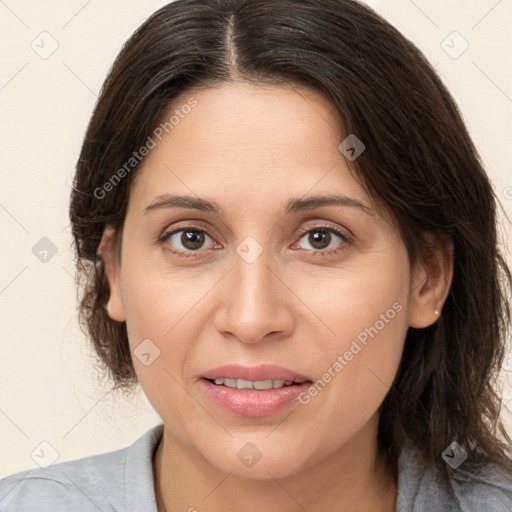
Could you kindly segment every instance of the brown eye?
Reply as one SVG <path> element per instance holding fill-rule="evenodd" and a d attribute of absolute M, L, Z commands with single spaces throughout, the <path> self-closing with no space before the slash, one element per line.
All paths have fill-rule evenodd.
<path fill-rule="evenodd" d="M 332 252 L 336 252 L 339 247 L 347 243 L 348 241 L 346 237 L 337 231 L 331 228 L 317 228 L 310 230 L 303 235 L 300 240 L 305 240 L 312 247 L 301 247 L 304 249 L 311 249 L 313 252 L 318 251 L 327 253 Z"/>
<path fill-rule="evenodd" d="M 330 232 L 326 230 L 315 230 L 309 232 L 308 241 L 313 247 L 314 249 L 318 249 L 320 250 L 324 249 L 329 246 L 332 236 Z"/>
<path fill-rule="evenodd" d="M 197 251 L 200 249 L 204 248 L 205 242 L 210 238 L 204 231 L 190 228 L 177 230 L 166 235 L 165 240 L 175 249 L 179 252 Z"/>

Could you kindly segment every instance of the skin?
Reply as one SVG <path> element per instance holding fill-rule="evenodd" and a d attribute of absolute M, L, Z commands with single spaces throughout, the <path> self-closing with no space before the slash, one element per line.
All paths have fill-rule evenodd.
<path fill-rule="evenodd" d="M 448 292 L 452 274 L 452 251 L 439 243 L 433 257 L 411 269 L 405 246 L 393 225 L 376 213 L 371 201 L 354 178 L 338 146 L 345 137 L 333 106 L 313 89 L 233 83 L 185 94 L 171 110 L 184 104 L 192 95 L 198 103 L 151 152 L 133 180 L 118 259 L 112 243 L 114 231 L 107 226 L 98 252 L 103 256 L 112 293 L 106 306 L 111 319 L 126 321 L 132 352 L 146 338 L 160 349 L 160 354 L 148 367 L 134 357 L 135 369 L 143 390 L 166 426 L 154 462 L 158 511 L 240 511 L 394 511 L 398 477 L 379 455 L 377 447 L 378 410 L 396 374 L 408 326 L 425 327 L 435 322 Z M 207 397 L 197 382 L 203 371 L 228 363 L 281 365 L 318 380 L 350 348 L 352 341 L 397 302 L 402 308 L 306 406 L 296 402 L 281 412 L 262 418 L 242 418 L 220 408 Z M 284 205 L 290 198 L 333 193 L 345 195 L 362 203 L 368 210 L 350 206 L 330 205 L 284 214 Z M 173 206 L 144 210 L 164 193 L 198 197 L 215 201 L 225 210 L 221 215 Z M 198 250 L 182 244 L 181 234 L 162 240 L 162 235 L 177 228 L 207 230 L 204 243 Z M 235 250 L 247 236 L 253 237 L 264 251 L 249 264 Z M 263 454 L 255 465 L 246 468 L 236 454 L 249 441 Z M 330 242 L 314 246 L 311 231 L 330 232 Z M 329 231 L 331 227 L 351 236 L 350 242 Z M 168 247 L 197 257 L 183 257 L 168 251 Z"/>

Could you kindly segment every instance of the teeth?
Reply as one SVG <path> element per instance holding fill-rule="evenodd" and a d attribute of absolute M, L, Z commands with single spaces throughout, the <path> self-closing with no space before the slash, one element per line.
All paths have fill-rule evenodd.
<path fill-rule="evenodd" d="M 266 390 L 271 389 L 274 387 L 281 387 L 274 384 L 279 382 L 284 382 L 282 381 L 275 381 L 275 383 L 272 380 L 267 380 L 263 381 L 255 381 L 251 384 L 253 389 L 262 390 Z"/>
<path fill-rule="evenodd" d="M 238 379 L 236 382 L 236 387 L 239 389 L 253 389 L 253 382 L 241 379 Z"/>
<path fill-rule="evenodd" d="M 213 381 L 217 385 L 223 385 L 227 387 L 241 389 L 249 389 L 264 390 L 280 388 L 286 386 L 292 385 L 294 381 L 276 380 L 252 381 L 241 379 L 217 378 Z"/>

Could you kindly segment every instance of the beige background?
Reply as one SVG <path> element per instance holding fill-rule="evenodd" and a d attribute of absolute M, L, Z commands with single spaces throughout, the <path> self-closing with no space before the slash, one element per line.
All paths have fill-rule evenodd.
<path fill-rule="evenodd" d="M 62 461 L 125 447 L 160 420 L 141 392 L 130 400 L 108 394 L 108 383 L 98 384 L 89 347 L 78 328 L 67 210 L 72 175 L 86 125 L 106 72 L 124 41 L 147 16 L 166 2 L 125 0 L 50 0 L 44 1 L 0 0 L 1 67 L 0 72 L 1 146 L 0 231 L 2 242 L 0 280 L 0 433 L 0 476 L 37 466 L 30 454 L 44 441 L 49 442 Z M 427 54 L 456 98 L 508 215 L 512 217 L 512 152 L 511 148 L 512 80 L 511 54 L 512 0 L 373 0 L 371 4 Z M 58 252 L 43 263 L 32 252 L 33 246 L 46 236 Z M 508 383 L 503 390 L 505 402 L 512 404 L 512 388 Z M 510 226 L 503 224 L 503 231 L 510 234 Z M 59 46 L 51 56 L 44 54 Z"/>

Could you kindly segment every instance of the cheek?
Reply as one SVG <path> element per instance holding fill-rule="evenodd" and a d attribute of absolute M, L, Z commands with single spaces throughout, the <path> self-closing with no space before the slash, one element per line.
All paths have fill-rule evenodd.
<path fill-rule="evenodd" d="M 125 258 L 121 280 L 121 289 L 129 341 L 135 370 L 139 381 L 144 391 L 157 411 L 162 415 L 166 409 L 175 410 L 180 401 L 190 399 L 182 390 L 184 374 L 191 374 L 186 369 L 187 362 L 192 359 L 191 352 L 194 348 L 194 340 L 198 340 L 208 318 L 203 310 L 206 303 L 205 291 L 214 286 L 213 282 L 209 284 L 202 280 L 195 280 L 183 274 L 174 274 L 147 261 L 140 265 L 141 257 Z"/>
<path fill-rule="evenodd" d="M 321 319 L 329 328 L 331 335 L 322 337 L 317 348 L 321 352 L 322 368 L 311 394 L 303 397 L 302 404 L 310 403 L 316 414 L 324 414 L 334 421 L 346 421 L 348 414 L 355 425 L 365 421 L 379 406 L 393 382 L 399 364 L 408 327 L 408 314 L 409 286 L 408 261 L 404 254 L 399 252 L 391 258 L 377 258 L 364 269 L 360 268 L 328 283 L 323 290 L 317 290 L 317 295 L 322 297 Z"/>
<path fill-rule="evenodd" d="M 205 278 L 195 279 L 191 273 L 173 269 L 158 250 L 144 251 L 135 247 L 133 251 L 129 252 L 123 260 L 121 276 L 121 293 L 127 320 L 127 326 L 133 338 L 130 342 L 136 343 L 139 338 L 153 338 L 166 344 L 171 339 L 173 332 L 189 322 L 194 315 L 196 307 L 204 294 L 214 283 L 209 284 Z M 127 246 L 129 241 L 127 236 Z"/>
<path fill-rule="evenodd" d="M 177 342 L 177 333 L 187 318 L 183 305 L 186 300 L 181 291 L 179 302 L 162 280 L 158 281 L 149 279 L 140 275 L 138 279 L 125 279 L 123 287 L 123 300 L 125 307 L 127 330 L 134 368 L 141 387 L 152 406 L 161 418 L 164 418 L 167 425 L 172 425 L 172 430 L 177 433 L 186 431 L 183 423 L 173 412 L 185 410 L 191 405 L 189 397 L 183 391 L 183 386 L 181 377 L 183 361 L 187 359 L 187 344 Z"/>
<path fill-rule="evenodd" d="M 338 350 L 360 334 L 364 342 L 364 332 L 377 324 L 377 329 L 385 337 L 394 338 L 391 331 L 403 332 L 403 324 L 408 322 L 406 312 L 408 310 L 410 281 L 408 260 L 405 250 L 390 246 L 387 250 L 365 256 L 338 272 L 334 272 L 327 277 L 322 276 L 316 279 L 303 279 L 303 288 L 297 289 L 298 295 L 307 297 L 307 302 L 326 328 L 326 336 L 322 337 L 326 353 L 330 353 L 332 349 Z M 389 332 L 389 336 L 383 334 Z"/>

